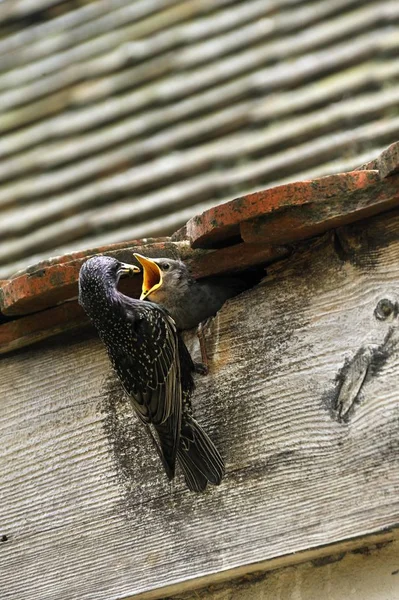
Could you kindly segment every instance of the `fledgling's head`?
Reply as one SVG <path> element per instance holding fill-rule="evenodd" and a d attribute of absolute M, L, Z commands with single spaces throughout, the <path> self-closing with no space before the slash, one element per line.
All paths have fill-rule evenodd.
<path fill-rule="evenodd" d="M 151 258 L 145 257 L 139 254 L 133 254 L 140 263 L 143 268 L 143 276 L 142 293 L 140 297 L 141 301 L 146 299 L 161 304 L 165 303 L 165 298 L 177 294 L 184 293 L 192 280 L 187 267 L 182 261 L 168 258 Z"/>
<path fill-rule="evenodd" d="M 79 275 L 79 296 L 78 301 L 84 308 L 98 300 L 108 291 L 116 288 L 119 280 L 122 275 L 132 275 L 141 271 L 137 266 L 123 263 L 112 257 L 99 255 L 90 258 L 82 265 Z"/>

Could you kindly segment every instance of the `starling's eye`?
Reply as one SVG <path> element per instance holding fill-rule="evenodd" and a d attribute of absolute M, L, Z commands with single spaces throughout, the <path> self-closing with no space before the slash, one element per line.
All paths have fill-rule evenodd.
<path fill-rule="evenodd" d="M 162 270 L 166 271 L 169 270 L 170 266 L 170 264 L 168 263 L 162 263 L 161 266 Z"/>

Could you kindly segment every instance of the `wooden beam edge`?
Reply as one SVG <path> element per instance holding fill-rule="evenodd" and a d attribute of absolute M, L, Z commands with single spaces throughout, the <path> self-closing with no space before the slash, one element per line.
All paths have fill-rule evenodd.
<path fill-rule="evenodd" d="M 397 526 L 368 534 L 313 548 L 245 565 L 240 566 L 209 574 L 197 578 L 179 582 L 129 596 L 121 596 L 119 600 L 161 600 L 177 594 L 205 588 L 211 585 L 219 584 L 256 573 L 263 573 L 331 556 L 335 554 L 341 554 L 381 544 L 385 545 L 399 539 L 399 523 Z"/>

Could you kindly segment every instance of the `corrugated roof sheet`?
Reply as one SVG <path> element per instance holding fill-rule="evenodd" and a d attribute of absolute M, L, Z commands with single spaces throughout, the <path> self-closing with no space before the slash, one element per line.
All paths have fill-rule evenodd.
<path fill-rule="evenodd" d="M 217 0 L 163 1 L 100 0 L 85 2 L 38 0 L 16 0 L 0 3 L 0 279 L 47 256 L 125 240 L 172 233 L 192 216 L 216 204 L 276 184 L 349 170 L 376 156 L 388 144 L 399 138 L 399 5 L 397 1 L 305 0 Z"/>

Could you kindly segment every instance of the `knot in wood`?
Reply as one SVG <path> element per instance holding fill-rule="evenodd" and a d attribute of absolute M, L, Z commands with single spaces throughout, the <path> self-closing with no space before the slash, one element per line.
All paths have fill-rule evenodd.
<path fill-rule="evenodd" d="M 398 305 L 390 300 L 386 298 L 379 300 L 374 312 L 375 316 L 378 320 L 385 320 L 392 315 L 397 316 L 398 310 Z"/>

